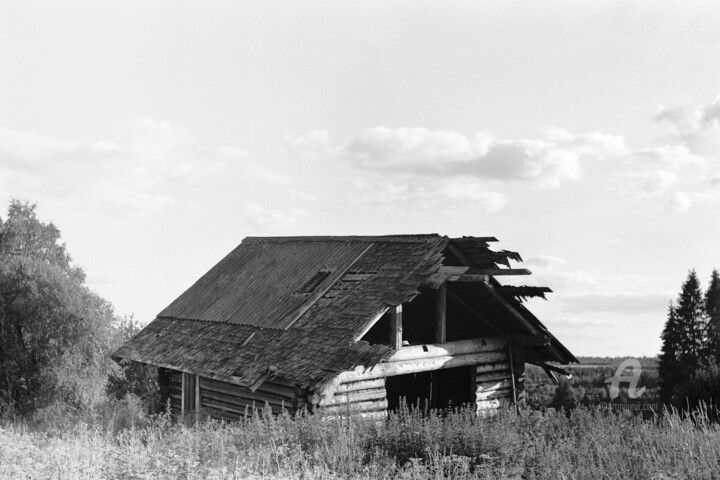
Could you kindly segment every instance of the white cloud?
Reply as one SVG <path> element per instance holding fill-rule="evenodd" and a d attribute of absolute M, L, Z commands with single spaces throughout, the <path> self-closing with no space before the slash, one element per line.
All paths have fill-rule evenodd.
<path fill-rule="evenodd" d="M 443 131 L 432 131 L 422 128 L 399 128 L 375 127 L 356 133 L 341 150 L 343 156 L 356 164 L 365 168 L 423 175 L 469 176 L 506 182 L 519 180 L 532 181 L 542 188 L 556 188 L 566 181 L 579 179 L 582 175 L 581 158 L 588 157 L 598 159 L 621 154 L 627 150 L 622 137 L 594 133 L 578 135 L 556 128 L 546 130 L 546 139 L 514 140 L 496 140 L 488 133 L 478 133 L 471 139 L 457 132 Z"/>
<path fill-rule="evenodd" d="M 293 182 L 291 178 L 256 162 L 251 154 L 232 146 L 206 147 L 200 145 L 187 130 L 163 121 L 145 118 L 129 122 L 127 139 L 122 142 L 105 141 L 83 142 L 61 139 L 30 132 L 20 132 L 0 127 L 0 190 L 18 198 L 57 202 L 73 199 L 74 204 L 81 203 L 86 207 L 121 216 L 140 213 L 145 214 L 162 209 L 193 196 L 207 195 L 207 191 L 235 190 L 241 185 L 250 188 L 260 185 L 288 185 Z"/>
<path fill-rule="evenodd" d="M 657 312 L 661 313 L 667 310 L 667 307 L 673 296 L 662 293 L 587 293 L 589 294 L 569 295 L 563 296 L 561 300 L 564 311 L 574 313 L 609 312 L 628 314 L 632 314 L 644 312 Z"/>
<path fill-rule="evenodd" d="M 247 203 L 242 209 L 242 217 L 247 224 L 253 231 L 255 235 L 280 231 L 284 231 L 296 227 L 299 221 L 303 218 L 307 217 L 309 213 L 303 209 L 298 208 L 286 209 L 269 209 L 257 203 Z"/>
<path fill-rule="evenodd" d="M 677 173 L 663 170 L 650 170 L 652 171 L 636 172 L 627 174 L 627 177 L 631 179 L 631 185 L 634 190 L 648 194 L 656 194 L 661 193 L 667 190 L 678 182 L 679 176 Z"/>
<path fill-rule="evenodd" d="M 451 214 L 455 211 L 466 211 L 471 208 L 487 212 L 494 212 L 503 208 L 506 202 L 505 194 L 486 190 L 480 181 L 472 179 L 425 178 L 417 179 L 413 178 L 396 181 L 385 178 L 374 177 L 370 181 L 357 179 L 355 191 L 352 196 L 354 201 L 377 208 L 409 210 L 418 211 L 441 210 Z"/>

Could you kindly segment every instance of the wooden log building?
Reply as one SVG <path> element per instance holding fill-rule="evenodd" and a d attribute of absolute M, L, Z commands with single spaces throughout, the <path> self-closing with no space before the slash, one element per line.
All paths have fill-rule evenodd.
<path fill-rule="evenodd" d="M 542 365 L 550 375 L 558 369 L 547 362 L 566 364 L 578 361 L 522 303 L 524 299 L 543 295 L 551 290 L 545 287 L 503 286 L 496 277 L 529 274 L 529 270 L 512 267 L 510 261 L 523 261 L 516 252 L 489 249 L 492 237 L 452 238 L 433 234 L 366 237 L 249 237 L 167 307 L 151 323 L 113 354 L 113 358 L 132 360 L 158 366 L 161 391 L 176 414 L 199 412 L 231 420 L 243 416 L 248 408 L 270 406 L 275 411 L 303 409 L 338 414 L 352 413 L 381 417 L 404 402 L 437 408 L 473 403 L 478 410 L 493 409 L 524 400 L 524 364 Z"/>

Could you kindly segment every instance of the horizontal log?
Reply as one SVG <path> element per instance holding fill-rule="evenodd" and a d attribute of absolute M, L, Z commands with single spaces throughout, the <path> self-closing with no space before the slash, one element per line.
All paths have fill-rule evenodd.
<path fill-rule="evenodd" d="M 484 383 L 496 381 L 500 381 L 512 378 L 509 370 L 504 371 L 492 372 L 486 374 L 476 375 L 476 384 L 480 385 Z"/>
<path fill-rule="evenodd" d="M 417 360 L 399 361 L 388 363 L 380 363 L 364 372 L 361 366 L 352 371 L 342 372 L 339 376 L 341 383 L 355 381 L 375 379 L 385 377 L 410 374 L 471 365 L 477 365 L 486 363 L 497 362 L 505 359 L 507 354 L 503 351 L 497 352 L 486 352 L 449 356 L 444 356 Z"/>
<path fill-rule="evenodd" d="M 496 409 L 510 405 L 511 401 L 509 399 L 499 398 L 501 399 L 482 400 L 474 402 L 477 410 L 485 410 Z"/>
<path fill-rule="evenodd" d="M 267 402 L 272 406 L 292 408 L 292 402 L 284 399 L 249 393 L 250 394 L 237 395 L 222 393 L 215 391 L 205 389 L 201 389 L 201 398 L 208 398 L 222 401 L 231 404 L 250 404 L 254 403 L 261 406 Z M 299 402 L 297 406 L 301 406 Z"/>
<path fill-rule="evenodd" d="M 362 381 L 352 382 L 340 384 L 335 391 L 336 395 L 340 393 L 345 393 L 353 391 L 358 391 L 376 388 L 385 388 L 385 380 L 382 378 L 378 379 L 368 380 Z"/>
<path fill-rule="evenodd" d="M 285 399 L 291 400 L 296 392 L 294 388 L 283 385 L 276 384 L 272 382 L 265 382 L 253 393 L 258 393 Z M 243 387 L 228 383 L 201 377 L 201 388 L 205 388 L 211 390 L 226 392 L 252 393 L 249 388 Z"/>
<path fill-rule="evenodd" d="M 439 344 L 433 344 L 419 345 L 404 347 L 391 356 L 387 361 L 389 363 L 428 358 L 475 353 L 498 351 L 506 348 L 507 340 L 499 337 L 491 337 L 487 338 L 463 340 L 450 342 Z"/>
<path fill-rule="evenodd" d="M 321 406 L 340 405 L 368 401 L 385 399 L 388 396 L 384 387 L 383 388 L 359 391 L 336 394 L 328 401 L 321 402 Z"/>
<path fill-rule="evenodd" d="M 247 409 L 248 414 L 254 410 L 252 409 L 261 409 L 265 406 L 241 405 L 243 406 L 235 405 L 231 405 L 221 402 L 209 399 L 204 399 L 203 401 L 202 408 L 204 409 L 208 408 L 230 413 L 244 417 Z"/>
<path fill-rule="evenodd" d="M 387 399 L 381 399 L 381 400 L 361 402 L 352 403 L 352 404 L 331 405 L 322 407 L 322 411 L 326 413 L 353 413 L 368 412 L 383 411 L 387 409 L 388 405 Z"/>
<path fill-rule="evenodd" d="M 278 395 L 265 393 L 259 390 L 254 392 L 247 388 L 221 382 L 201 382 L 201 391 L 212 391 L 222 393 L 222 394 L 263 401 L 275 402 L 284 401 L 290 405 L 292 402 L 292 397 L 283 397 Z"/>
<path fill-rule="evenodd" d="M 244 417 L 244 415 L 228 412 L 209 407 L 203 408 L 203 413 L 213 418 L 221 420 L 232 421 L 237 421 Z"/>
<path fill-rule="evenodd" d="M 501 380 L 482 382 L 478 382 L 476 385 L 476 392 L 486 392 L 499 390 L 512 387 L 512 381 L 509 377 L 508 379 Z"/>
<path fill-rule="evenodd" d="M 506 358 L 504 361 L 492 363 L 488 363 L 476 366 L 476 374 L 478 375 L 486 373 L 494 372 L 499 371 L 508 371 L 509 373 L 510 365 Z"/>
<path fill-rule="evenodd" d="M 499 398 L 512 398 L 512 389 L 509 387 L 501 389 L 488 391 L 477 391 L 475 395 L 476 401 L 492 399 Z"/>

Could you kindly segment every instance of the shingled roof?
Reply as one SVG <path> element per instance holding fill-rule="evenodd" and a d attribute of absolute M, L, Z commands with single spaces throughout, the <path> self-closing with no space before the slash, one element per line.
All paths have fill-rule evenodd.
<path fill-rule="evenodd" d="M 422 287 L 436 287 L 443 279 L 444 252 L 450 247 L 472 267 L 492 272 L 513 256 L 513 252 L 492 252 L 487 245 L 491 238 L 450 239 L 436 234 L 366 237 L 249 237 L 158 315 L 156 319 L 112 355 L 117 357 L 201 375 L 249 387 L 275 376 L 305 387 L 314 388 L 340 372 L 361 365 L 371 367 L 394 352 L 389 346 L 369 343 L 359 338 L 389 308 L 412 300 Z M 506 331 L 527 332 L 528 327 L 547 336 L 548 342 L 535 349 L 538 360 L 566 363 L 576 360 L 512 294 L 498 299 L 495 291 L 476 296 L 504 322 Z"/>

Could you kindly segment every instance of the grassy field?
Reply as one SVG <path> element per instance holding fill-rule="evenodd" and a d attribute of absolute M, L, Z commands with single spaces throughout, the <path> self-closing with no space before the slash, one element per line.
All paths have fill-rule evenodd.
<path fill-rule="evenodd" d="M 316 417 L 294 418 L 259 414 L 243 422 L 231 425 L 208 421 L 186 425 L 162 416 L 144 420 L 126 409 L 79 421 L 50 415 L 38 424 L 6 420 L 0 429 L 0 479 L 86 479 L 95 478 L 122 479 L 329 478 L 402 478 L 619 479 L 720 478 L 720 428 L 705 422 L 702 413 L 689 420 L 674 414 L 648 421 L 627 412 L 618 414 L 580 407 L 568 415 L 551 410 L 541 411 L 502 412 L 492 417 L 478 418 L 469 409 L 442 415 L 405 410 L 392 415 L 384 423 Z"/>

